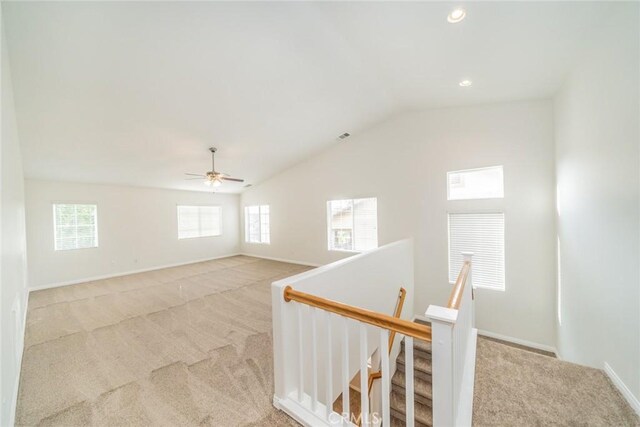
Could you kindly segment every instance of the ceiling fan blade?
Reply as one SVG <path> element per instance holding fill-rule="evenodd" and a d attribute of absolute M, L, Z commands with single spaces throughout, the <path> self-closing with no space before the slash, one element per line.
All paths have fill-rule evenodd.
<path fill-rule="evenodd" d="M 205 175 L 201 174 L 185 173 L 185 175 L 193 176 L 202 177 L 203 177 L 204 179 Z"/>
<path fill-rule="evenodd" d="M 220 179 L 228 181 L 240 182 L 244 182 L 244 179 L 240 179 L 228 177 L 221 176 Z"/>

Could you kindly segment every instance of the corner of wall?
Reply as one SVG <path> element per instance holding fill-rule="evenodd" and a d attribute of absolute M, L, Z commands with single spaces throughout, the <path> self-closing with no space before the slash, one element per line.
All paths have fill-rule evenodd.
<path fill-rule="evenodd" d="M 28 294 L 27 290 L 26 261 L 26 240 L 24 210 L 24 179 L 17 124 L 13 99 L 13 88 L 9 60 L 9 56 L 0 4 L 1 71 L 1 112 L 0 187 L 0 243 L 1 251 L 0 274 L 0 292 L 2 340 L 1 344 L 2 356 L 1 375 L 3 379 L 0 390 L 1 400 L 0 425 L 14 425 L 20 369 L 23 349 Z"/>

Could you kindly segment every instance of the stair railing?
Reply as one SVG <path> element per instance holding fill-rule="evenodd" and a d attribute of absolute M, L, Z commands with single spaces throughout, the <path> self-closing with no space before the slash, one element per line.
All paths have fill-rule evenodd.
<path fill-rule="evenodd" d="M 391 334 L 401 334 L 405 336 L 406 396 L 414 396 L 413 353 L 413 338 L 431 342 L 431 330 L 429 326 L 401 319 L 381 313 L 342 303 L 294 290 L 290 285 L 284 288 L 284 301 L 297 303 L 298 323 L 298 374 L 297 401 L 302 406 L 306 407 L 315 413 L 322 413 L 326 418 L 327 425 L 352 425 L 361 423 L 362 426 L 378 425 L 381 421 L 383 426 L 390 426 L 390 386 L 391 370 L 389 358 L 389 346 Z M 318 403 L 317 385 L 319 374 L 317 364 L 316 332 L 318 319 L 324 319 L 326 325 L 327 343 L 331 342 L 331 336 L 335 329 L 332 325 L 332 316 L 339 316 L 340 331 L 334 331 L 342 337 L 342 348 L 349 348 L 349 333 L 347 322 L 358 321 L 358 336 L 360 344 L 360 390 L 368 390 L 368 361 L 371 355 L 368 343 L 370 328 L 374 327 L 378 333 L 381 359 L 382 401 L 382 414 L 370 414 L 368 393 L 361 393 L 361 419 L 352 419 L 349 408 L 349 385 L 351 377 L 346 356 L 342 362 L 342 400 L 343 414 L 336 414 L 332 408 L 333 399 L 330 394 L 331 386 L 326 387 L 327 396 L 322 409 Z M 305 360 L 303 353 L 304 331 L 303 316 L 309 316 L 311 321 L 311 360 Z M 410 427 L 414 426 L 414 399 L 406 398 L 406 425 Z M 311 397 L 304 394 L 304 372 L 307 368 L 312 370 Z M 332 366 L 324 373 L 330 385 L 332 377 Z M 310 311 L 303 309 L 310 306 Z"/>
<path fill-rule="evenodd" d="M 425 315 L 431 321 L 432 333 L 432 362 L 433 426 L 462 426 L 471 425 L 475 363 L 475 354 L 477 331 L 474 327 L 474 320 L 472 268 L 472 253 L 463 253 L 464 263 L 452 290 L 446 307 L 430 305 Z"/>
<path fill-rule="evenodd" d="M 400 318 L 406 296 L 406 290 L 401 286 L 398 296 L 394 312 L 393 317 Z M 371 395 L 371 391 L 375 380 L 381 378 L 381 372 L 379 369 L 378 371 L 369 373 L 368 384 L 368 394 Z M 392 350 L 396 334 L 395 330 L 390 332 L 388 350 L 390 355 Z"/>

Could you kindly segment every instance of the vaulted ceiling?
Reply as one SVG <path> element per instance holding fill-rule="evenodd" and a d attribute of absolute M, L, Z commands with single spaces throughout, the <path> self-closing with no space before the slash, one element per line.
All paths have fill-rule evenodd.
<path fill-rule="evenodd" d="M 602 2 L 475 2 L 465 5 L 468 17 L 458 25 L 446 22 L 453 3 L 221 2 L 2 2 L 3 20 L 8 42 L 19 133 L 26 177 L 33 178 L 199 190 L 207 189 L 198 181 L 185 181 L 183 172 L 201 173 L 210 169 L 209 146 L 218 146 L 217 168 L 254 184 L 338 142 L 336 137 L 346 131 L 352 134 L 390 116 L 406 110 L 552 97 L 597 29 L 601 16 L 616 6 Z M 242 184 L 225 184 L 220 191 L 241 192 Z M 472 87 L 462 88 L 457 83 L 464 78 L 474 81 Z"/>

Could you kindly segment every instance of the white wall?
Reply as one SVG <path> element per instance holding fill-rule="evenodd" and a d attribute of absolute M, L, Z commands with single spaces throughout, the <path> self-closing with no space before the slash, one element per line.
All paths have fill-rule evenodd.
<path fill-rule="evenodd" d="M 26 213 L 30 287 L 38 287 L 108 275 L 122 274 L 127 272 L 236 254 L 239 250 L 239 215 L 238 210 L 239 196 L 186 191 L 120 186 L 26 180 Z M 52 206 L 53 202 L 89 202 L 98 204 L 98 226 L 99 248 L 64 251 L 54 251 L 53 216 Z M 222 236 L 178 240 L 176 205 L 218 205 L 222 207 Z"/>
<path fill-rule="evenodd" d="M 477 325 L 481 329 L 550 346 L 554 344 L 555 250 L 553 117 L 551 103 L 546 101 L 528 102 L 433 110 L 404 114 L 339 143 L 323 153 L 245 191 L 242 195 L 242 206 L 253 204 L 269 204 L 271 215 L 271 245 L 242 244 L 243 253 L 324 264 L 349 254 L 327 251 L 326 201 L 332 199 L 374 196 L 378 198 L 379 245 L 407 237 L 414 237 L 416 258 L 415 312 L 422 315 L 429 304 L 445 304 L 449 293 L 448 268 L 447 211 L 462 209 L 504 209 L 506 225 L 506 292 L 479 290 L 477 294 Z M 505 200 L 446 202 L 446 171 L 504 164 L 505 184 Z"/>
<path fill-rule="evenodd" d="M 1 219 L 0 307 L 1 335 L 0 345 L 1 375 L 1 405 L 0 426 L 13 425 L 14 405 L 16 397 L 24 331 L 24 316 L 26 300 L 26 250 L 24 192 L 22 162 L 14 106 L 8 53 L 4 34 L 2 31 L 1 82 L 1 149 L 0 153 L 1 163 L 0 189 L 1 193 L 0 209 Z"/>
<path fill-rule="evenodd" d="M 616 4 L 616 10 L 602 34 L 596 35 L 595 43 L 575 68 L 556 100 L 556 121 L 558 211 L 557 221 L 561 252 L 561 320 L 558 325 L 558 348 L 562 357 L 568 360 L 601 368 L 607 363 L 640 400 L 640 302 L 639 197 L 640 143 L 639 120 L 640 115 L 639 64 L 639 3 Z"/>

